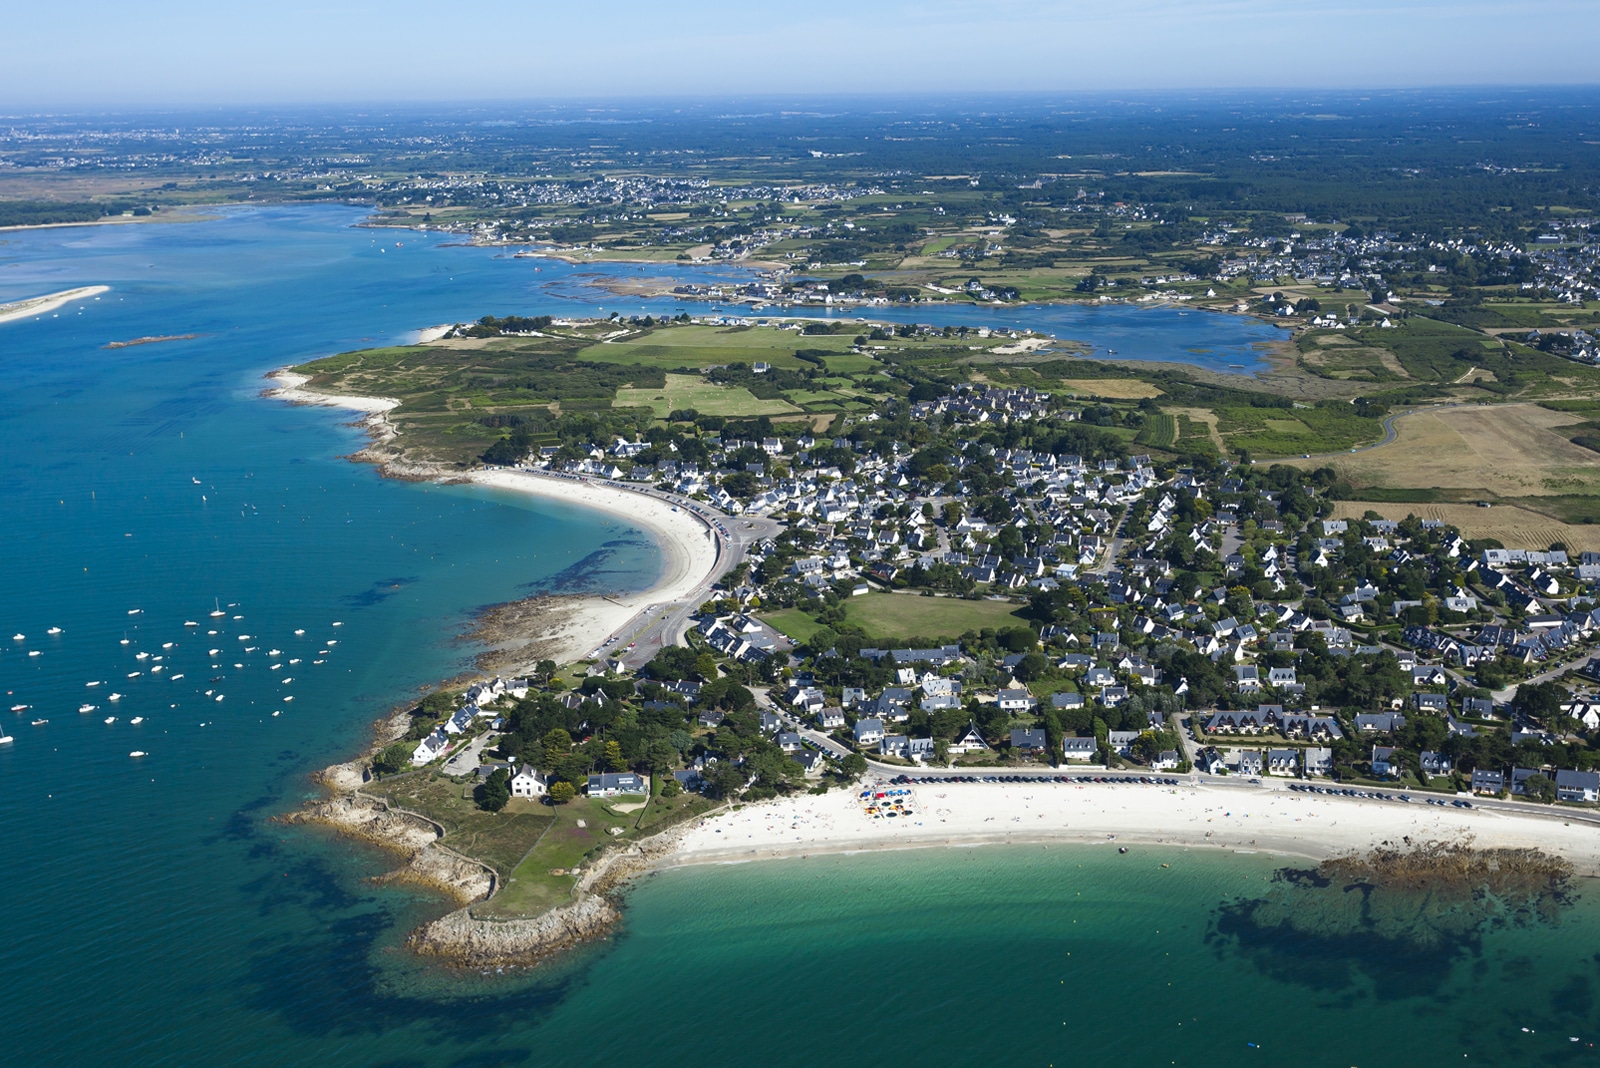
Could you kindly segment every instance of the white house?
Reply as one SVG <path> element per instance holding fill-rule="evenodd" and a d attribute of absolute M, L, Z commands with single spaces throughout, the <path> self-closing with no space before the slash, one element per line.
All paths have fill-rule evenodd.
<path fill-rule="evenodd" d="M 530 765 L 524 765 L 510 779 L 512 797 L 533 798 L 545 796 L 548 792 L 548 781 L 542 773 Z"/>

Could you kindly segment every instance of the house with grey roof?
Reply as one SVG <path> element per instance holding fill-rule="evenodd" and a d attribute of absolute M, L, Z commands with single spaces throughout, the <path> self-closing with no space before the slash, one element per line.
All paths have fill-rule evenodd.
<path fill-rule="evenodd" d="M 877 718 L 864 718 L 857 721 L 853 730 L 854 740 L 858 746 L 873 745 L 877 744 L 883 740 L 885 736 L 884 722 Z"/>
<path fill-rule="evenodd" d="M 1580 771 L 1563 769 L 1556 772 L 1555 781 L 1558 799 L 1562 801 L 1577 802 L 1600 802 L 1600 773 L 1589 771 Z"/>
<path fill-rule="evenodd" d="M 1010 747 L 1014 752 L 1025 753 L 1034 753 L 1043 751 L 1047 746 L 1047 738 L 1046 731 L 1042 729 L 1011 729 L 1010 734 Z"/>
<path fill-rule="evenodd" d="M 1064 759 L 1068 761 L 1085 762 L 1094 760 L 1098 751 L 1098 740 L 1093 737 L 1068 737 L 1063 740 L 1064 752 Z"/>

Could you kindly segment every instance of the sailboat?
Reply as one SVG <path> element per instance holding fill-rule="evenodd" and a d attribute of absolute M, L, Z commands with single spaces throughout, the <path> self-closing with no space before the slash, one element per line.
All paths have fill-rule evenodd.
<path fill-rule="evenodd" d="M 0 745 L 9 744 L 14 742 L 14 738 L 8 734 L 0 733 Z"/>
<path fill-rule="evenodd" d="M 220 603 L 218 598 L 214 598 L 214 611 L 210 615 L 211 618 L 220 618 L 225 616 L 227 613 L 220 608 Z"/>

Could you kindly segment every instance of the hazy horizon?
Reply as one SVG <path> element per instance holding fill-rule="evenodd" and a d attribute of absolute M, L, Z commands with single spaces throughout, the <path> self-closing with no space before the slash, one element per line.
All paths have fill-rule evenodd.
<path fill-rule="evenodd" d="M 1387 89 L 1581 86 L 1597 81 L 1580 41 L 1600 39 L 1600 5 L 1554 0 L 1508 6 L 1427 0 L 1380 4 L 1359 0 L 1336 11 L 1295 11 L 1265 0 L 1136 0 L 1113 7 L 1074 0 L 994 0 L 980 7 L 941 0 L 890 3 L 853 11 L 759 10 L 718 0 L 673 7 L 622 0 L 595 11 L 476 0 L 441 14 L 412 0 L 353 0 L 335 7 L 295 0 L 274 7 L 271 16 L 177 0 L 137 8 L 91 0 L 75 10 L 71 28 L 43 4 L 17 11 L 8 18 L 8 62 L 0 71 L 0 110 L 14 112 L 599 100 L 721 96 L 964 95 L 987 93 L 1383 90 Z"/>

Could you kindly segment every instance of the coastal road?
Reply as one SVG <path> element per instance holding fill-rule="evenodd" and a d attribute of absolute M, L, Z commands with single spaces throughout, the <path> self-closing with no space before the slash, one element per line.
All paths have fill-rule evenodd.
<path fill-rule="evenodd" d="M 752 546 L 776 536 L 786 528 L 783 523 L 765 517 L 729 515 L 704 503 L 675 494 L 632 484 L 602 480 L 588 480 L 592 483 L 649 496 L 666 502 L 699 519 L 710 532 L 717 545 L 717 560 L 711 571 L 696 588 L 681 600 L 653 604 L 637 615 L 616 632 L 600 652 L 600 656 L 618 656 L 627 668 L 634 671 L 647 662 L 664 646 L 677 644 L 688 629 L 700 605 L 709 598 L 712 588 L 720 578 L 743 562 Z"/>

